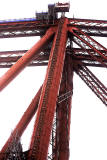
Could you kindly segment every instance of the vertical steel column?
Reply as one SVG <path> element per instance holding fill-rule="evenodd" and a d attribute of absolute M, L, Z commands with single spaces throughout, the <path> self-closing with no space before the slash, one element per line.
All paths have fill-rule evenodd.
<path fill-rule="evenodd" d="M 69 160 L 69 146 L 70 132 L 70 128 L 71 110 L 71 105 L 73 89 L 73 69 L 72 58 L 70 61 L 70 56 L 68 55 L 66 55 L 65 63 L 63 73 L 60 89 L 59 96 L 59 100 L 57 105 L 56 116 L 57 123 L 56 124 L 56 141 L 55 156 L 54 160 Z"/>
<path fill-rule="evenodd" d="M 53 29 L 54 28 L 50 28 L 42 38 L 29 50 L 25 53 L 25 55 L 20 58 L 6 73 L 0 78 L 0 91 L 4 88 L 19 74 L 31 61 L 34 57 L 35 56 L 42 50 L 43 50 L 43 47 L 46 46 L 46 45 L 49 41 L 52 36 L 55 32 L 55 28 Z"/>
<path fill-rule="evenodd" d="M 15 142 L 13 142 L 15 136 L 17 135 L 15 134 L 18 134 L 18 138 L 20 138 L 22 135 L 24 131 L 28 125 L 35 113 L 37 109 L 40 96 L 41 91 L 41 87 L 37 93 L 29 106 L 26 111 L 23 115 L 21 119 L 12 133 L 7 141 L 3 147 L 1 151 L 1 153 L 4 153 L 0 155 L 0 160 L 1 160 L 5 157 L 2 156 L 5 156 L 5 153 L 7 149 L 9 146 L 10 145 Z"/>
<path fill-rule="evenodd" d="M 61 18 L 59 22 L 58 29 L 56 33 L 55 37 L 51 51 L 46 76 L 43 86 L 39 103 L 38 111 L 37 116 L 35 123 L 34 129 L 31 141 L 29 157 L 29 160 L 33 159 L 34 160 L 45 160 L 47 159 L 47 155 L 50 138 L 50 136 L 52 128 L 52 124 L 54 116 L 54 114 L 56 106 L 57 97 L 59 90 L 60 84 L 63 68 L 65 56 L 65 52 L 67 37 L 67 27 L 68 19 L 64 18 Z"/>

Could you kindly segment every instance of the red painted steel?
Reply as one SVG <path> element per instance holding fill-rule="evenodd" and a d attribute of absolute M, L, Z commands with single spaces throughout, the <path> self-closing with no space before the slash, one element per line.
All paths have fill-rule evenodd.
<path fill-rule="evenodd" d="M 107 67 L 105 62 L 103 61 L 107 60 L 107 49 L 99 43 L 89 36 L 79 29 L 75 27 L 71 27 L 73 28 L 69 28 L 69 30 L 72 34 L 73 33 L 74 36 L 78 38 L 73 40 L 75 41 L 74 42 L 84 49 L 86 51 L 88 45 L 89 49 L 90 49 L 94 50 L 92 51 L 94 52 L 90 52 L 90 50 L 88 50 L 88 52 L 92 58 L 99 62 L 106 67 Z M 106 52 L 101 53 L 103 52 L 100 52 L 100 50 L 104 50 Z M 94 56 L 96 55 L 100 57 L 98 57 Z M 80 41 L 77 40 L 79 39 Z M 86 45 L 83 45 L 84 44 Z"/>
<path fill-rule="evenodd" d="M 66 61 L 67 65 L 67 74 L 68 72 L 67 81 L 67 86 L 68 90 L 72 91 L 71 92 L 71 96 L 68 101 L 68 137 L 70 141 L 70 130 L 71 116 L 71 112 L 72 102 L 73 88 L 73 73 L 74 75 L 73 70 L 73 61 L 70 55 L 68 56 L 67 57 L 67 63 Z"/>
<path fill-rule="evenodd" d="M 73 91 L 73 72 L 75 71 L 90 88 L 101 100 L 107 107 L 107 89 L 86 66 L 101 66 L 107 67 L 107 49 L 100 44 L 88 35 L 95 36 L 107 37 L 107 21 L 98 20 L 74 19 L 60 18 L 53 22 L 39 21 L 31 20 L 33 21 L 13 22 L 6 22 L 0 23 L 0 38 L 12 37 L 35 36 L 43 36 L 37 44 L 32 48 L 21 58 L 17 51 L 13 52 L 17 55 L 13 56 L 7 57 L 10 52 L 0 52 L 0 67 L 9 67 L 16 62 L 4 76 L 0 78 L 0 91 L 16 76 L 22 71 L 26 65 L 32 66 L 41 65 L 47 65 L 48 62 L 48 67 L 45 79 L 42 90 L 40 89 L 39 91 L 19 122 L 8 140 L 5 144 L 1 151 L 0 160 L 3 160 L 4 157 L 2 157 L 8 146 L 13 143 L 14 137 L 18 131 L 19 139 L 29 123 L 36 111 L 39 101 L 39 105 L 37 115 L 31 140 L 30 149 L 27 159 L 40 160 L 44 160 L 48 159 L 47 155 L 50 139 L 51 131 L 54 132 L 54 136 L 52 140 L 52 154 L 49 159 L 56 160 L 69 160 L 69 148 L 70 128 L 71 106 L 72 97 Z M 51 37 L 55 34 L 52 49 L 50 45 L 45 45 L 51 41 Z M 73 41 L 79 46 L 82 47 L 76 49 L 71 45 Z M 53 122 L 54 112 L 56 117 L 56 122 Z M 45 52 L 43 49 L 45 46 L 48 51 Z M 42 50 L 45 54 L 38 54 Z M 56 126 L 52 128 L 53 123 L 56 123 Z M 50 58 L 49 55 L 50 47 L 51 49 Z M 70 42 L 68 45 L 67 37 Z M 56 133 L 55 134 L 54 129 L 56 129 Z M 21 52 L 23 56 L 23 51 L 21 51 Z M 64 64 L 64 70 L 62 69 Z M 41 97 L 39 96 L 41 91 Z M 32 60 L 32 64 L 30 63 Z"/>
<path fill-rule="evenodd" d="M 62 97 L 62 101 L 61 98 L 58 104 L 57 102 L 56 117 L 56 141 L 55 156 L 54 160 L 69 160 L 69 147 L 70 129 L 71 109 L 71 105 L 73 89 L 73 65 L 72 60 L 69 55 L 67 55 L 65 61 L 65 63 L 63 73 L 60 89 L 59 96 L 59 98 Z M 63 96 L 64 95 L 66 96 Z"/>
<path fill-rule="evenodd" d="M 36 113 L 38 106 L 40 96 L 42 87 L 41 87 L 33 99 L 31 103 L 23 115 L 19 122 L 16 126 L 9 138 L 3 147 L 1 151 L 1 153 L 6 153 L 7 150 L 10 144 L 11 146 L 11 144 L 15 142 L 13 142 L 14 138 L 12 138 L 16 136 L 16 134 L 18 134 L 18 138 L 20 138 L 28 125 L 35 113 Z M 0 155 L 0 160 L 1 160 L 5 157 L 2 157 L 6 155 L 5 154 L 1 154 L 3 155 Z"/>
<path fill-rule="evenodd" d="M 96 95 L 107 107 L 107 89 L 100 81 L 86 66 L 82 65 L 80 64 L 82 63 L 78 63 L 76 64 L 75 62 L 74 67 L 74 68 L 76 72 L 80 77 L 87 85 Z"/>
<path fill-rule="evenodd" d="M 81 30 L 77 28 L 74 28 L 72 31 L 75 36 L 79 37 L 77 38 L 81 38 L 86 41 L 84 42 L 87 43 L 88 46 L 100 55 L 103 59 L 107 60 L 107 49 L 102 45 L 96 41 L 91 37 L 89 36 Z M 103 53 L 98 50 L 103 50 L 106 52 Z M 80 37 L 77 36 L 77 34 L 81 34 L 80 35 Z M 76 35 L 73 30 L 77 31 L 75 32 L 77 33 Z"/>
<path fill-rule="evenodd" d="M 27 50 L 17 50 L 15 51 L 0 51 L 0 56 L 2 55 L 6 55 L 4 56 L 9 55 L 15 54 L 16 55 L 23 54 L 27 52 Z"/>
<path fill-rule="evenodd" d="M 22 37 L 35 36 L 42 36 L 44 34 L 44 30 L 45 30 L 53 25 L 56 26 L 54 25 L 58 25 L 58 19 L 54 20 L 54 24 L 53 23 L 51 20 L 47 25 L 47 23 L 46 21 L 42 21 L 32 20 L 27 20 L 27 22 L 25 18 L 25 21 L 18 20 L 15 22 L 8 22 L 4 21 L 3 23 L 0 23 L 0 38 Z M 107 21 L 99 20 L 83 19 L 69 18 L 69 25 L 76 26 L 81 29 L 85 30 L 85 31 L 88 35 L 95 36 L 107 37 Z"/>
<path fill-rule="evenodd" d="M 85 49 L 79 48 L 70 48 L 72 49 L 67 48 L 66 50 L 67 54 L 70 53 L 73 60 L 81 61 L 87 66 L 94 66 L 99 67 L 103 67 L 105 66 L 100 63 L 96 62 L 96 60 L 91 57 L 93 56 L 88 55 L 88 53 L 89 51 L 91 55 L 93 51 L 92 49 L 86 49 L 86 51 L 83 50 Z M 18 51 L 12 51 L 0 52 L 0 68 L 10 68 L 17 60 L 23 56 L 23 54 L 27 52 L 27 50 L 18 50 L 20 51 L 16 50 Z M 46 49 L 42 51 L 42 55 L 40 54 L 37 58 L 36 56 L 28 66 L 43 66 L 48 65 L 49 55 L 49 53 L 50 49 Z M 102 59 L 103 58 L 97 55 L 95 55 L 96 59 L 98 58 L 101 62 Z M 105 53 L 107 51 L 103 50 L 100 50 L 101 53 Z M 105 62 L 107 66 L 107 60 L 104 60 L 104 64 Z"/>
<path fill-rule="evenodd" d="M 41 99 L 40 99 L 38 112 L 37 117 L 34 128 L 33 135 L 31 141 L 30 149 L 29 160 L 31 159 L 46 160 L 47 156 L 48 149 L 50 138 L 51 131 L 52 127 L 53 117 L 54 119 L 54 114 L 56 106 L 57 96 L 58 95 L 61 78 L 64 62 L 65 52 L 67 36 L 67 19 L 60 19 L 58 29 L 54 40 L 52 49 L 50 55 L 48 67 L 46 77 L 44 82 L 42 91 L 41 95 Z"/>
<path fill-rule="evenodd" d="M 53 34 L 54 34 L 55 30 L 56 29 L 50 28 L 46 33 L 32 48 L 26 52 L 26 54 L 17 61 L 16 64 L 13 65 L 0 79 L 0 91 L 4 88 L 19 74 L 31 61 L 35 56 L 38 56 L 38 54 L 49 41 Z"/>

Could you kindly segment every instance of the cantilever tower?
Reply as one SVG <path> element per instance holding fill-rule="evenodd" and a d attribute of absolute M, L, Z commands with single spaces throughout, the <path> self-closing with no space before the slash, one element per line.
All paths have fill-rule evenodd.
<path fill-rule="evenodd" d="M 11 135 L 3 147 L 0 154 L 0 160 L 16 159 L 39 160 L 45 160 L 49 159 L 54 160 L 69 160 L 69 148 L 70 126 L 70 120 L 72 99 L 73 89 L 73 72 L 76 72 L 80 77 L 102 102 L 107 107 L 107 88 L 103 84 L 86 66 L 101 67 L 107 67 L 107 49 L 101 44 L 94 40 L 92 36 L 107 37 L 107 21 L 100 20 L 80 19 L 70 18 L 66 18 L 64 13 L 69 11 L 69 3 L 56 3 L 56 4 L 48 6 L 48 12 L 42 13 L 36 13 L 36 19 L 29 19 L 6 21 L 0 21 L 0 38 L 22 37 L 29 36 L 40 36 L 41 38 L 30 50 L 26 51 L 0 52 L 0 68 L 10 68 L 0 79 L 0 91 L 4 88 L 27 66 L 43 66 L 48 65 L 46 75 L 44 82 L 30 104 L 13 131 Z M 27 152 L 23 153 L 21 144 L 20 143 L 20 138 L 27 127 L 32 118 L 36 114 L 37 114 L 32 135 L 30 146 Z M 58 12 L 62 12 L 62 16 L 58 19 Z M 77 49 L 72 45 L 76 43 Z"/>

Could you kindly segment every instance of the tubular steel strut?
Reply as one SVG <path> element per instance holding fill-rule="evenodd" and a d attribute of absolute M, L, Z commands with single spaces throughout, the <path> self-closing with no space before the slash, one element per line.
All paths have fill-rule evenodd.
<path fill-rule="evenodd" d="M 42 159 L 40 160 L 46 159 L 48 151 L 49 144 L 51 131 L 52 127 L 52 124 L 54 116 L 56 104 L 57 97 L 60 83 L 63 67 L 65 54 L 65 50 L 67 37 L 67 19 L 60 19 L 60 20 L 57 32 L 55 36 L 53 44 L 50 55 L 49 62 L 47 70 L 46 78 L 45 79 L 42 90 L 41 97 L 38 108 L 37 118 L 36 119 L 30 147 L 31 149 L 29 155 L 29 160 L 32 159 Z"/>
<path fill-rule="evenodd" d="M 37 109 L 39 101 L 41 91 L 41 87 L 38 92 L 35 96 L 31 103 L 24 114 L 23 115 L 21 119 L 12 133 L 8 140 L 5 144 L 1 151 L 2 153 L 6 153 L 6 152 L 10 145 L 11 146 L 14 142 L 13 136 L 14 138 L 17 133 L 18 135 L 18 137 L 17 142 L 18 142 L 24 131 L 28 125 L 35 113 Z M 3 154 L 4 155 L 0 155 L 0 159 L 3 159 L 5 155 Z"/>
<path fill-rule="evenodd" d="M 10 84 L 10 81 L 16 77 L 25 67 L 26 66 L 30 63 L 30 61 L 34 58 L 35 54 L 37 54 L 37 58 L 39 53 L 42 49 L 40 48 L 42 48 L 47 44 L 54 33 L 55 31 L 54 29 L 50 28 L 46 33 L 38 42 L 38 43 L 34 45 L 31 49 L 27 51 L 25 55 L 19 59 L 17 63 L 12 66 L 0 79 L 0 92 L 9 82 Z"/>

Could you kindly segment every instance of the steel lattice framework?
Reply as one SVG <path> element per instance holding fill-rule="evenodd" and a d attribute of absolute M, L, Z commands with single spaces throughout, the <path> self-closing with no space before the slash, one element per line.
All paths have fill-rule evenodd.
<path fill-rule="evenodd" d="M 107 49 L 101 44 L 94 39 L 93 36 L 102 37 L 107 37 L 107 21 L 99 20 L 82 19 L 68 18 L 62 17 L 53 21 L 44 21 L 33 19 L 27 19 L 15 21 L 4 21 L 0 23 L 0 38 L 9 38 L 31 36 L 41 36 L 41 39 L 29 50 L 8 51 L 4 52 L 0 52 L 0 68 L 10 68 L 0 79 L 0 90 L 6 87 L 26 66 L 43 66 L 48 65 L 45 79 L 38 92 L 35 96 L 20 120 L 16 127 L 3 147 L 0 156 L 0 160 L 12 158 L 16 159 L 39 160 L 69 160 L 69 149 L 70 127 L 70 122 L 71 108 L 73 89 L 73 72 L 76 72 L 80 77 L 102 102 L 107 106 L 107 89 L 97 77 L 91 72 L 87 66 L 98 67 L 107 67 Z M 29 151 L 23 153 L 20 142 L 20 138 L 27 127 L 32 118 L 37 111 L 37 118 L 36 118 L 32 135 Z M 75 43 L 77 47 L 75 49 Z"/>

